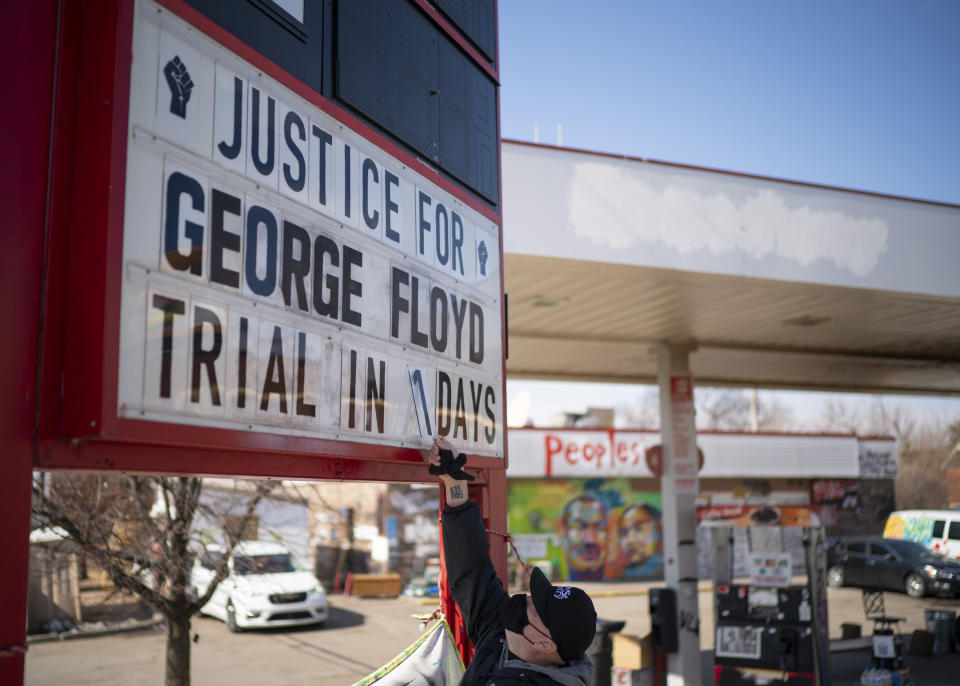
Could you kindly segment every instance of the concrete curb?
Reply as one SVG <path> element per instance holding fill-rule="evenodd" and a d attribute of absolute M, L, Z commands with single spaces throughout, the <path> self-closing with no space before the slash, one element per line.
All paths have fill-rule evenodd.
<path fill-rule="evenodd" d="M 156 613 L 149 619 L 124 625 L 86 631 L 72 630 L 67 632 L 31 635 L 27 637 L 27 644 L 79 639 L 108 636 L 116 634 L 148 630 L 163 624 L 165 620 L 162 614 Z"/>

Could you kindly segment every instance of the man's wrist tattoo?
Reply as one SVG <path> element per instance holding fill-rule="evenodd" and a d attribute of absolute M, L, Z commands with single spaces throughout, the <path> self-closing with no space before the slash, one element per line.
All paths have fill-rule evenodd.
<path fill-rule="evenodd" d="M 459 484 L 455 484 L 450 487 L 450 494 L 452 499 L 459 499 L 463 497 L 463 492 L 462 488 Z"/>

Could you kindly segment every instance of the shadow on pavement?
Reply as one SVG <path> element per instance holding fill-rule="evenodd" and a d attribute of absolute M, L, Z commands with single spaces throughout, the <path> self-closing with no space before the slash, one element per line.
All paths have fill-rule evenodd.
<path fill-rule="evenodd" d="M 365 623 L 365 616 L 353 611 L 328 605 L 328 618 L 323 624 L 312 624 L 292 626 L 266 627 L 257 629 L 258 632 L 266 634 L 274 634 L 278 633 L 287 634 L 308 633 L 316 631 L 341 629 L 359 626 Z"/>
<path fill-rule="evenodd" d="M 329 613 L 327 622 L 324 624 L 324 628 L 331 629 L 347 628 L 362 625 L 365 621 L 364 615 L 350 610 L 329 605 Z"/>

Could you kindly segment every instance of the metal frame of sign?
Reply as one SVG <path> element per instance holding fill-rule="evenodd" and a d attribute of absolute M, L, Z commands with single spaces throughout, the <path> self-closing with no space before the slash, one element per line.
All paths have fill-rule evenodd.
<path fill-rule="evenodd" d="M 48 240 L 45 286 L 48 293 L 41 364 L 39 441 L 34 466 L 46 470 L 70 469 L 414 482 L 424 480 L 422 463 L 414 443 L 398 446 L 118 417 L 117 409 L 123 238 L 134 3 L 116 0 L 79 9 L 68 7 L 61 28 L 59 65 L 53 165 L 53 229 Z M 180 0 L 158 0 L 158 4 L 391 156 L 499 227 L 500 215 L 340 107 L 313 91 Z M 485 471 L 506 469 L 507 451 L 503 440 L 503 458 L 479 456 L 470 461 L 485 482 Z M 500 362 L 501 407 L 505 418 L 505 360 Z M 504 321 L 503 274 L 500 270 L 500 319 Z M 452 31 L 450 35 L 470 54 L 476 52 Z M 446 30 L 451 30 L 434 11 L 427 13 Z M 505 349 L 506 325 L 500 327 L 501 347 Z M 70 192 L 56 192 L 58 178 Z"/>
<path fill-rule="evenodd" d="M 9 335 L 5 337 L 2 380 L 7 384 L 2 422 L 5 451 L 1 461 L 0 508 L 5 523 L 0 538 L 8 563 L 0 567 L 0 580 L 7 592 L 0 606 L 0 683 L 23 683 L 27 645 L 25 633 L 32 469 L 410 482 L 434 482 L 414 447 L 381 445 L 117 418 L 120 297 L 134 1 L 124 0 L 84 3 L 39 0 L 0 9 L 5 26 L 11 27 L 8 49 L 18 62 L 9 82 L 20 98 L 11 109 L 7 198 L 9 244 L 0 274 L 7 295 Z M 174 15 L 397 160 L 476 213 L 499 227 L 500 215 L 452 183 L 201 16 L 181 0 L 159 0 L 160 7 Z M 477 457 L 469 466 L 478 478 L 470 492 L 491 531 L 506 531 L 506 443 L 502 457 Z M 495 81 L 496 73 L 426 0 L 410 0 Z M 442 602 L 464 656 L 469 654 L 467 636 L 446 588 Z M 503 579 L 506 572 L 506 545 L 492 534 L 491 558 Z M 505 365 L 500 361 L 500 393 L 505 391 Z"/>

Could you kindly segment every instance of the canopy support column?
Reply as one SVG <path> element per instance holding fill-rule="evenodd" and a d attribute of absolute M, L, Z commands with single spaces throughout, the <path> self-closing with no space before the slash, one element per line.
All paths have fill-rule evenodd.
<path fill-rule="evenodd" d="M 695 345 L 664 343 L 656 347 L 661 420 L 662 470 L 661 484 L 663 503 L 664 571 L 666 586 L 676 592 L 676 617 L 672 618 L 678 629 L 678 651 L 667 655 L 667 686 L 701 686 L 701 676 L 697 576 L 696 521 L 697 474 L 698 465 L 692 381 L 689 369 L 689 357 Z"/>

